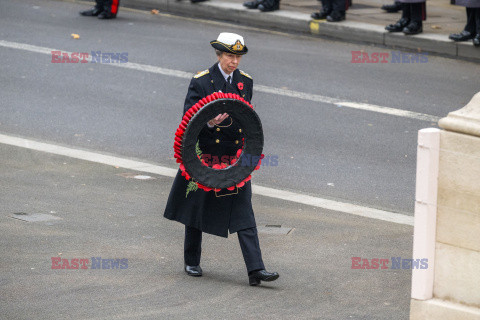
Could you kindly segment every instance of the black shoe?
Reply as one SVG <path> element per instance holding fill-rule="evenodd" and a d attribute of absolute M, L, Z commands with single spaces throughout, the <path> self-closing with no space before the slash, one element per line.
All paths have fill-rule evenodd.
<path fill-rule="evenodd" d="M 326 17 L 326 20 L 329 22 L 338 22 L 344 20 L 345 20 L 345 13 L 343 13 L 336 11 L 332 11 L 331 14 Z"/>
<path fill-rule="evenodd" d="M 249 275 L 249 284 L 252 286 L 260 285 L 261 281 L 265 281 L 270 282 L 268 281 L 273 281 L 279 278 L 279 274 L 276 272 L 270 273 L 265 270 L 257 270 L 259 271 L 254 271 L 250 274 Z"/>
<path fill-rule="evenodd" d="M 322 10 L 319 12 L 315 12 L 311 14 L 311 18 L 318 20 L 326 19 L 328 15 L 330 15 L 331 12 L 327 12 Z"/>
<path fill-rule="evenodd" d="M 116 18 L 116 15 L 113 14 L 109 12 L 105 11 L 101 12 L 98 16 L 98 19 L 112 19 Z"/>
<path fill-rule="evenodd" d="M 423 32 L 422 24 L 421 22 L 413 21 L 409 23 L 402 31 L 405 35 L 413 35 L 418 34 Z"/>
<path fill-rule="evenodd" d="M 450 39 L 457 42 L 466 41 L 474 38 L 474 34 L 471 33 L 465 30 L 464 30 L 459 33 L 449 35 L 449 39 Z"/>
<path fill-rule="evenodd" d="M 202 276 L 202 270 L 200 266 L 191 266 L 185 265 L 185 272 L 190 276 L 198 277 Z"/>
<path fill-rule="evenodd" d="M 477 34 L 473 39 L 473 44 L 475 47 L 479 47 L 480 45 L 480 34 Z"/>
<path fill-rule="evenodd" d="M 390 32 L 400 32 L 408 25 L 409 21 L 409 20 L 405 18 L 402 18 L 395 23 L 396 24 L 391 24 L 385 27 L 385 31 L 386 30 Z"/>
<path fill-rule="evenodd" d="M 252 1 L 248 1 L 243 3 L 243 7 L 244 6 L 249 9 L 257 9 L 259 5 L 264 1 L 262 0 L 256 0 Z"/>
<path fill-rule="evenodd" d="M 85 16 L 97 16 L 104 10 L 99 9 L 95 7 L 92 8 L 88 10 L 82 11 L 81 10 L 80 15 Z"/>
<path fill-rule="evenodd" d="M 279 1 L 275 1 L 275 3 L 271 6 L 269 6 L 264 0 L 262 3 L 258 5 L 258 9 L 262 12 L 269 12 L 277 10 L 279 10 Z"/>
<path fill-rule="evenodd" d="M 396 2 L 393 4 L 387 5 L 383 5 L 382 4 L 381 9 L 389 13 L 395 13 L 403 9 L 401 3 Z"/>

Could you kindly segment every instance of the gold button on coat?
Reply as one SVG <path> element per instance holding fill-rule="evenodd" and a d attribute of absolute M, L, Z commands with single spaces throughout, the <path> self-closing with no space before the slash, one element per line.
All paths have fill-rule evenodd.
<path fill-rule="evenodd" d="M 242 129 L 239 129 L 240 134 L 242 131 Z"/>
<path fill-rule="evenodd" d="M 238 144 L 239 142 L 240 141 L 236 140 L 235 143 Z"/>
<path fill-rule="evenodd" d="M 218 139 L 216 139 L 216 143 L 219 143 L 221 141 Z"/>
<path fill-rule="evenodd" d="M 219 132 L 220 130 L 220 128 L 216 128 L 216 131 Z"/>

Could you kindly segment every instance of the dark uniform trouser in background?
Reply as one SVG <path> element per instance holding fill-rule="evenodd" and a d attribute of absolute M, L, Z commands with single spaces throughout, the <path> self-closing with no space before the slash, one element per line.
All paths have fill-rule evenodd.
<path fill-rule="evenodd" d="M 339 12 L 343 14 L 345 14 L 346 8 L 347 8 L 347 4 L 346 0 L 321 0 L 323 10 L 326 12 L 330 12 L 334 11 L 335 12 Z"/>
<path fill-rule="evenodd" d="M 473 34 L 473 35 L 478 34 L 480 34 L 480 8 L 468 8 L 467 6 L 466 10 L 467 16 L 467 23 L 464 29 L 464 30 L 469 32 Z"/>
<path fill-rule="evenodd" d="M 277 4 L 279 5 L 280 0 L 264 0 L 262 3 L 266 5 L 268 7 L 272 7 L 276 5 Z"/>
<path fill-rule="evenodd" d="M 255 227 L 238 231 L 237 233 L 240 245 L 247 269 L 248 272 L 265 269 L 262 258 L 259 243 L 257 229 Z M 196 266 L 200 264 L 201 253 L 202 231 L 192 227 L 186 226 L 185 230 L 184 257 L 186 265 L 192 266 Z"/>
<path fill-rule="evenodd" d="M 426 9 L 425 2 L 421 3 L 403 3 L 402 6 L 403 6 L 402 17 L 408 19 L 412 21 L 421 22 L 425 20 L 426 20 Z"/>
<path fill-rule="evenodd" d="M 118 12 L 118 9 L 120 0 L 96 0 L 96 4 L 95 7 L 100 10 L 109 12 L 110 13 L 115 16 Z"/>

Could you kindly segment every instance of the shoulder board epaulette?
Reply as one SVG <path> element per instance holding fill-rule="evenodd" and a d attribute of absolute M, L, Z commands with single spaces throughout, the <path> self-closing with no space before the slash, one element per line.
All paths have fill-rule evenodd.
<path fill-rule="evenodd" d="M 248 78 L 252 79 L 253 80 L 251 76 L 243 71 L 241 70 L 239 70 L 241 74 Z"/>
<path fill-rule="evenodd" d="M 209 72 L 208 68 L 207 70 L 205 70 L 196 74 L 194 77 L 195 78 L 199 78 L 209 73 Z"/>

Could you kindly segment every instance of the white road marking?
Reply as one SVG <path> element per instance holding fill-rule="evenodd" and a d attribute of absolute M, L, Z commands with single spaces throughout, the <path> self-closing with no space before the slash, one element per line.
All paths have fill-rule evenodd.
<path fill-rule="evenodd" d="M 369 111 L 386 114 L 402 117 L 433 122 L 438 122 L 440 118 L 435 116 L 404 110 L 381 106 L 376 105 L 352 102 L 346 101 L 341 99 L 328 97 L 315 94 L 311 94 L 295 91 L 259 85 L 255 85 L 254 89 L 258 91 L 295 98 L 317 102 L 332 104 L 338 106 Z"/>
<path fill-rule="evenodd" d="M 396 213 L 370 208 L 348 203 L 331 200 L 287 191 L 254 185 L 252 185 L 252 193 L 269 197 L 293 202 L 325 209 L 374 219 L 414 226 L 414 217 Z"/>
<path fill-rule="evenodd" d="M 261 85 L 254 85 L 254 89 L 259 92 L 277 95 L 333 105 L 373 112 L 418 120 L 433 122 L 437 122 L 440 118 L 436 116 L 399 109 L 375 105 L 360 103 L 319 95 Z M 187 79 L 191 79 L 193 74 L 183 71 L 142 64 L 127 62 L 127 63 L 105 64 L 110 66 L 129 69 L 146 72 Z M 51 51 L 62 51 L 71 54 L 71 52 L 21 43 L 0 40 L 0 46 L 3 47 L 51 55 Z"/>
<path fill-rule="evenodd" d="M 124 158 L 116 156 L 106 155 L 95 152 L 77 149 L 11 136 L 0 134 L 0 143 L 49 153 L 93 162 L 118 167 L 124 168 L 146 173 L 156 174 L 168 177 L 175 177 L 178 170 L 139 161 Z M 413 226 L 414 217 L 405 215 L 361 206 L 307 195 L 271 188 L 256 185 L 252 185 L 252 190 L 254 194 L 293 202 L 325 209 L 384 221 Z"/>

